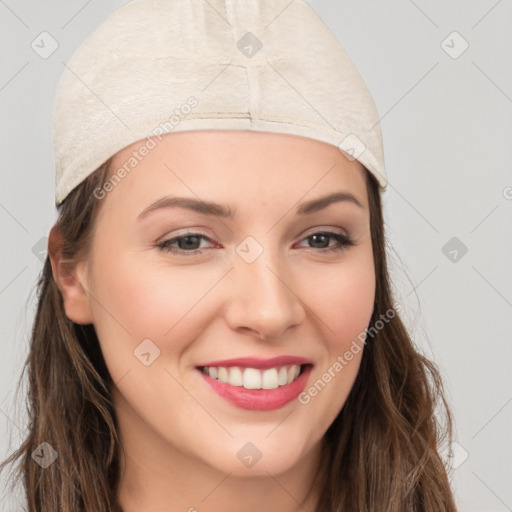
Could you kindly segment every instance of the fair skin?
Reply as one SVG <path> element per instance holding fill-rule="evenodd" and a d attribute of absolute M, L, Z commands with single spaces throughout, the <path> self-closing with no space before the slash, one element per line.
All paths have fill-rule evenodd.
<path fill-rule="evenodd" d="M 58 250 L 51 250 L 52 267 L 63 297 L 67 317 L 79 324 L 93 323 L 114 385 L 112 390 L 124 452 L 119 497 L 124 512 L 244 511 L 248 512 L 314 510 L 316 496 L 306 496 L 319 461 L 322 438 L 342 408 L 359 369 L 361 351 L 307 404 L 294 400 L 274 410 L 245 410 L 223 399 L 208 386 L 197 366 L 200 362 L 251 356 L 265 359 L 283 355 L 302 356 L 313 362 L 306 389 L 312 386 L 369 324 L 376 292 L 364 167 L 357 161 L 350 161 L 334 145 L 291 135 L 250 132 L 197 131 L 169 134 L 103 198 L 88 259 L 76 263 L 68 273 L 61 269 Z M 218 203 L 237 211 L 231 219 L 175 207 L 158 208 L 138 219 L 140 213 L 163 196 L 180 196 Z M 304 216 L 295 212 L 302 203 L 340 191 L 351 194 L 360 205 L 346 199 Z M 160 355 L 146 367 L 133 353 L 145 338 L 160 350 Z M 264 251 L 250 264 L 235 249 L 250 235 Z M 170 247 L 189 254 L 175 254 L 157 244 L 189 232 L 199 233 L 205 237 Z M 258 448 L 262 458 L 249 468 L 236 454 L 248 441 Z M 354 245 L 327 252 L 340 244 L 335 237 L 311 238 L 314 233 L 332 231 L 352 238 Z M 111 168 L 111 176 L 141 145 L 139 141 L 116 154 Z M 52 228 L 49 247 L 59 247 L 59 233 Z"/>

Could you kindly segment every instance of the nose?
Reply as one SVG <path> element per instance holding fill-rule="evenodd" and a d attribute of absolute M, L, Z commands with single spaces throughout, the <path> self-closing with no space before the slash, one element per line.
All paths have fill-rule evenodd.
<path fill-rule="evenodd" d="M 305 308 L 302 301 L 297 292 L 298 285 L 293 279 L 290 272 L 286 272 L 283 267 L 276 263 L 276 258 L 270 259 L 264 254 L 251 263 L 241 260 L 237 261 L 230 277 L 232 284 L 230 298 L 226 313 L 226 321 L 232 329 L 241 332 L 250 333 L 266 340 L 278 340 L 282 339 L 287 330 L 302 323 L 305 317 Z"/>

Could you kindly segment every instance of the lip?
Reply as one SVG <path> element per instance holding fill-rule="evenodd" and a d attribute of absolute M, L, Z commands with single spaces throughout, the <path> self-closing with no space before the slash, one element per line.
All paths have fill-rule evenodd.
<path fill-rule="evenodd" d="M 207 362 L 197 365 L 197 367 L 230 367 L 237 366 L 247 368 L 266 369 L 278 366 L 291 365 L 303 365 L 307 364 L 312 365 L 312 361 L 306 358 L 302 357 L 288 355 L 284 355 L 268 359 L 249 357 L 240 358 Z"/>
<path fill-rule="evenodd" d="M 265 389 L 257 390 L 240 387 L 221 382 L 205 374 L 198 368 L 197 370 L 203 379 L 216 394 L 236 407 L 247 410 L 256 411 L 269 411 L 279 409 L 283 407 L 298 397 L 305 387 L 313 366 L 311 363 L 300 363 L 306 365 L 301 369 L 301 373 L 292 383 L 270 390 Z M 275 361 L 281 358 L 275 358 L 271 360 L 256 360 L 261 364 L 266 364 L 270 361 L 273 363 L 269 366 L 276 366 Z M 238 365 L 242 366 L 241 361 L 250 361 L 254 364 L 255 359 L 249 358 L 229 360 L 230 361 L 238 361 Z M 210 366 L 225 366 L 228 361 L 220 362 L 210 363 Z M 295 361 L 300 358 L 291 358 Z M 234 363 L 229 366 L 237 366 Z M 291 364 L 300 364 L 298 363 L 288 363 Z"/>

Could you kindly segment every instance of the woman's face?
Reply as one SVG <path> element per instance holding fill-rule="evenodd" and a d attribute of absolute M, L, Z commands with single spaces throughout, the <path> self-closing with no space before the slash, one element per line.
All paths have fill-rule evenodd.
<path fill-rule="evenodd" d="M 117 172 L 147 140 L 129 146 L 115 156 L 110 171 L 111 185 L 97 192 L 102 201 L 89 258 L 78 266 L 78 275 L 89 299 L 82 317 L 94 324 L 109 372 L 115 384 L 113 392 L 121 433 L 133 459 L 158 458 L 171 462 L 173 453 L 232 475 L 264 475 L 286 471 L 315 453 L 325 432 L 343 407 L 358 371 L 362 353 L 354 344 L 370 322 L 376 289 L 364 168 L 359 162 L 349 160 L 334 146 L 302 137 L 256 132 L 197 131 L 165 135 L 135 167 L 126 164 L 129 173 Z M 334 193 L 345 194 L 336 201 L 315 202 Z M 200 201 L 217 205 L 198 207 Z M 182 198 L 181 207 L 174 198 Z"/>

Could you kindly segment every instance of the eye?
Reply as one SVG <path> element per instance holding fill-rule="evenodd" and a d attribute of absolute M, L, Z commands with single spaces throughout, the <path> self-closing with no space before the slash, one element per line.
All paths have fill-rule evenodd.
<path fill-rule="evenodd" d="M 210 242 L 218 247 L 209 237 L 200 233 L 190 232 L 177 237 L 165 240 L 158 244 L 157 247 L 166 252 L 177 254 L 188 255 L 201 254 L 201 250 L 206 248 L 201 246 L 201 241 L 205 240 Z M 346 235 L 332 231 L 320 231 L 311 234 L 301 240 L 308 241 L 314 245 L 309 247 L 320 253 L 345 250 L 349 247 L 355 245 L 354 241 Z M 330 241 L 333 239 L 338 243 L 334 246 L 330 246 Z"/>
<path fill-rule="evenodd" d="M 329 231 L 319 231 L 321 232 L 316 232 L 309 235 L 302 240 L 309 240 L 313 244 L 311 248 L 318 252 L 325 252 L 345 250 L 349 247 L 355 245 L 354 241 L 346 235 L 337 232 Z M 336 241 L 338 245 L 329 246 L 329 241 L 333 239 Z"/>
<path fill-rule="evenodd" d="M 203 239 L 211 242 L 211 239 L 203 234 L 190 232 L 192 233 L 185 233 L 184 235 L 165 240 L 157 245 L 161 250 L 177 254 L 195 254 L 200 253 L 200 243 Z M 181 251 L 176 249 L 175 245 L 176 243 L 179 249 L 183 249 Z"/>

